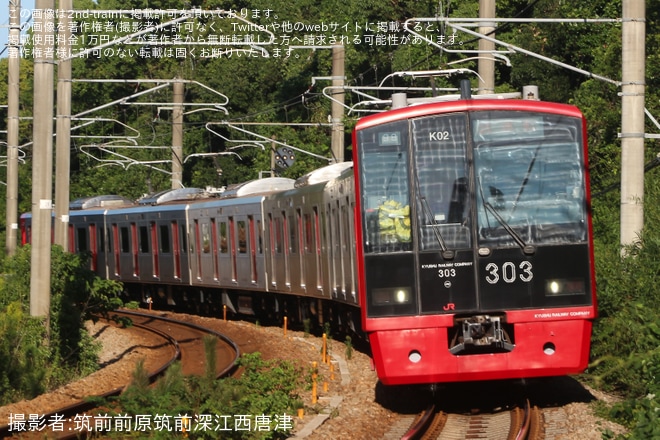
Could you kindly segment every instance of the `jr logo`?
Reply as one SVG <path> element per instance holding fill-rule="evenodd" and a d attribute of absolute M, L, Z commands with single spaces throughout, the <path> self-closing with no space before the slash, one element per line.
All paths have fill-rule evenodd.
<path fill-rule="evenodd" d="M 453 303 L 448 303 L 447 305 L 443 306 L 443 309 L 444 311 L 455 310 L 455 304 Z"/>

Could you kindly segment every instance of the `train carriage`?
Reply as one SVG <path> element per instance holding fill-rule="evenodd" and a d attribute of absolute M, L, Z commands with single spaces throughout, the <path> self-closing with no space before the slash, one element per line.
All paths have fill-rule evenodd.
<path fill-rule="evenodd" d="M 570 106 L 522 100 L 464 100 L 454 102 L 418 105 L 364 118 L 355 127 L 354 136 L 357 201 L 357 261 L 364 330 L 368 333 L 379 377 L 386 384 L 419 383 L 530 377 L 583 372 L 588 362 L 592 320 L 596 317 L 586 144 L 586 123 L 579 110 Z"/>

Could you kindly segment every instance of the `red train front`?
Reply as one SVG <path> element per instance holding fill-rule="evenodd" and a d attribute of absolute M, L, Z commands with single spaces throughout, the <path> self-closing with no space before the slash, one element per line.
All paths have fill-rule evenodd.
<path fill-rule="evenodd" d="M 363 329 L 368 332 L 378 376 L 385 385 L 520 378 L 570 374 L 584 371 L 588 362 L 592 322 L 596 315 L 596 307 L 588 179 L 585 119 L 576 107 L 535 101 L 467 99 L 398 109 L 362 119 L 354 130 L 358 275 Z"/>

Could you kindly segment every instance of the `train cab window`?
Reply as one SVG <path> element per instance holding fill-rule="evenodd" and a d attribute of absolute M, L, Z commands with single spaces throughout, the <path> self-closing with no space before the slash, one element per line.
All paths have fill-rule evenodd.
<path fill-rule="evenodd" d="M 409 166 L 409 131 L 407 121 L 400 121 L 362 130 L 357 133 L 359 161 L 359 174 L 361 189 L 361 197 L 365 252 L 391 252 L 412 250 L 410 230 L 410 189 Z"/>
<path fill-rule="evenodd" d="M 124 226 L 120 228 L 120 244 L 121 248 L 120 248 L 122 253 L 129 253 L 130 251 L 130 236 L 128 227 Z"/>
<path fill-rule="evenodd" d="M 140 226 L 139 229 L 139 249 L 140 253 L 148 253 L 150 252 L 149 243 L 149 234 L 147 226 Z"/>
<path fill-rule="evenodd" d="M 419 226 L 419 241 L 421 250 L 439 250 L 445 247 L 449 249 L 469 248 L 471 244 L 470 224 L 470 202 L 468 184 L 467 138 L 466 133 L 466 118 L 464 114 L 451 114 L 412 119 L 412 134 L 414 165 L 414 181 L 417 217 Z"/>
<path fill-rule="evenodd" d="M 171 253 L 170 234 L 168 225 L 159 225 L 160 239 L 160 251 L 163 253 Z"/>
<path fill-rule="evenodd" d="M 228 233 L 227 222 L 224 222 L 224 221 L 219 223 L 220 243 L 220 253 L 224 254 L 228 253 L 229 246 L 228 243 Z"/>
<path fill-rule="evenodd" d="M 81 227 L 76 229 L 77 235 L 77 248 L 78 252 L 85 252 L 89 250 L 88 245 L 87 234 L 87 230 L 85 227 Z"/>

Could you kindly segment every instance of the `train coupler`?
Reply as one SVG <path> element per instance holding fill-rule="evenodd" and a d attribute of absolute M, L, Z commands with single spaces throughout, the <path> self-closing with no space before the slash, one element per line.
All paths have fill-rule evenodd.
<path fill-rule="evenodd" d="M 450 353 L 454 354 L 458 354 L 471 347 L 477 348 L 492 348 L 507 351 L 512 351 L 515 346 L 504 329 L 502 323 L 501 317 L 497 316 L 483 315 L 477 315 L 466 318 L 457 318 L 456 323 L 458 328 L 449 349 Z"/>

